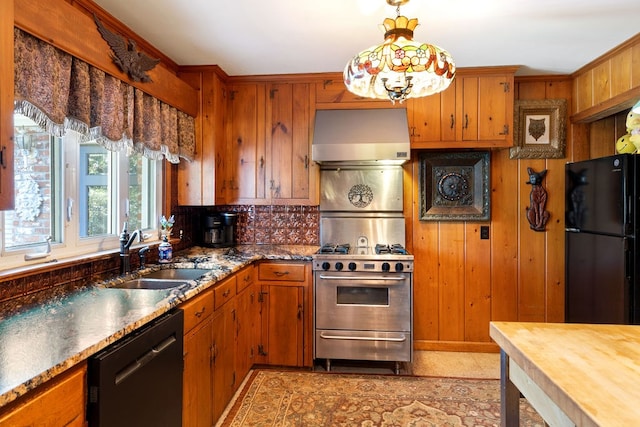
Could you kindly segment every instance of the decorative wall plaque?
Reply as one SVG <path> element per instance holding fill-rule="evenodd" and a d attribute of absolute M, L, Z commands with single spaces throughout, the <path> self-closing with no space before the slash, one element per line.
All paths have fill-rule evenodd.
<path fill-rule="evenodd" d="M 458 220 L 467 221 L 472 220 L 485 221 L 490 219 L 489 177 L 490 173 L 490 151 L 480 151 L 436 152 L 425 151 L 419 154 L 420 170 L 420 220 Z"/>

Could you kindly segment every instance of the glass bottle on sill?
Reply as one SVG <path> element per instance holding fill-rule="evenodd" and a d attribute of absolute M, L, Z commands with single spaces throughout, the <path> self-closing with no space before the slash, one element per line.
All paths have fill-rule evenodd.
<path fill-rule="evenodd" d="M 170 263 L 172 259 L 172 246 L 168 239 L 167 235 L 162 235 L 162 241 L 158 247 L 158 263 Z"/>

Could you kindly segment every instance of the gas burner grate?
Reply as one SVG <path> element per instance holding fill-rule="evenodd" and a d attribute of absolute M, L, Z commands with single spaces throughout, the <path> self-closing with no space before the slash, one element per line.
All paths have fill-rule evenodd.
<path fill-rule="evenodd" d="M 380 255 L 381 254 L 398 254 L 405 255 L 409 252 L 400 244 L 394 244 L 390 245 L 384 244 L 376 244 L 375 249 L 375 253 Z"/>
<path fill-rule="evenodd" d="M 350 249 L 350 244 L 325 244 L 320 248 L 319 253 L 345 254 L 348 254 Z"/>

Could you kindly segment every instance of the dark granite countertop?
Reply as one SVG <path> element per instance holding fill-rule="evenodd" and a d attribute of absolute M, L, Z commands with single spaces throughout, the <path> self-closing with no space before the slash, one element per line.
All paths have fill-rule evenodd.
<path fill-rule="evenodd" d="M 218 249 L 194 247 L 176 254 L 171 264 L 153 266 L 127 277 L 119 277 L 107 282 L 89 284 L 86 288 L 61 297 L 56 297 L 45 303 L 0 320 L 0 408 L 59 374 L 83 361 L 107 346 L 210 287 L 221 279 L 251 263 L 262 259 L 310 261 L 318 246 L 241 245 L 231 248 Z M 161 268 L 201 268 L 212 270 L 201 278 L 181 287 L 162 290 L 133 290 L 112 288 L 114 284 Z"/>

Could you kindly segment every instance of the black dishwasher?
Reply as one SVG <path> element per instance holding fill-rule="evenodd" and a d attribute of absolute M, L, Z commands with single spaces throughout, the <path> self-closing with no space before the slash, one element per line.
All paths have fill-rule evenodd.
<path fill-rule="evenodd" d="M 138 427 L 153 426 L 180 427 L 182 423 L 182 404 L 183 346 L 183 312 L 178 309 L 157 319 L 103 350 L 89 359 L 88 373 L 89 391 L 87 419 L 90 427 Z"/>

